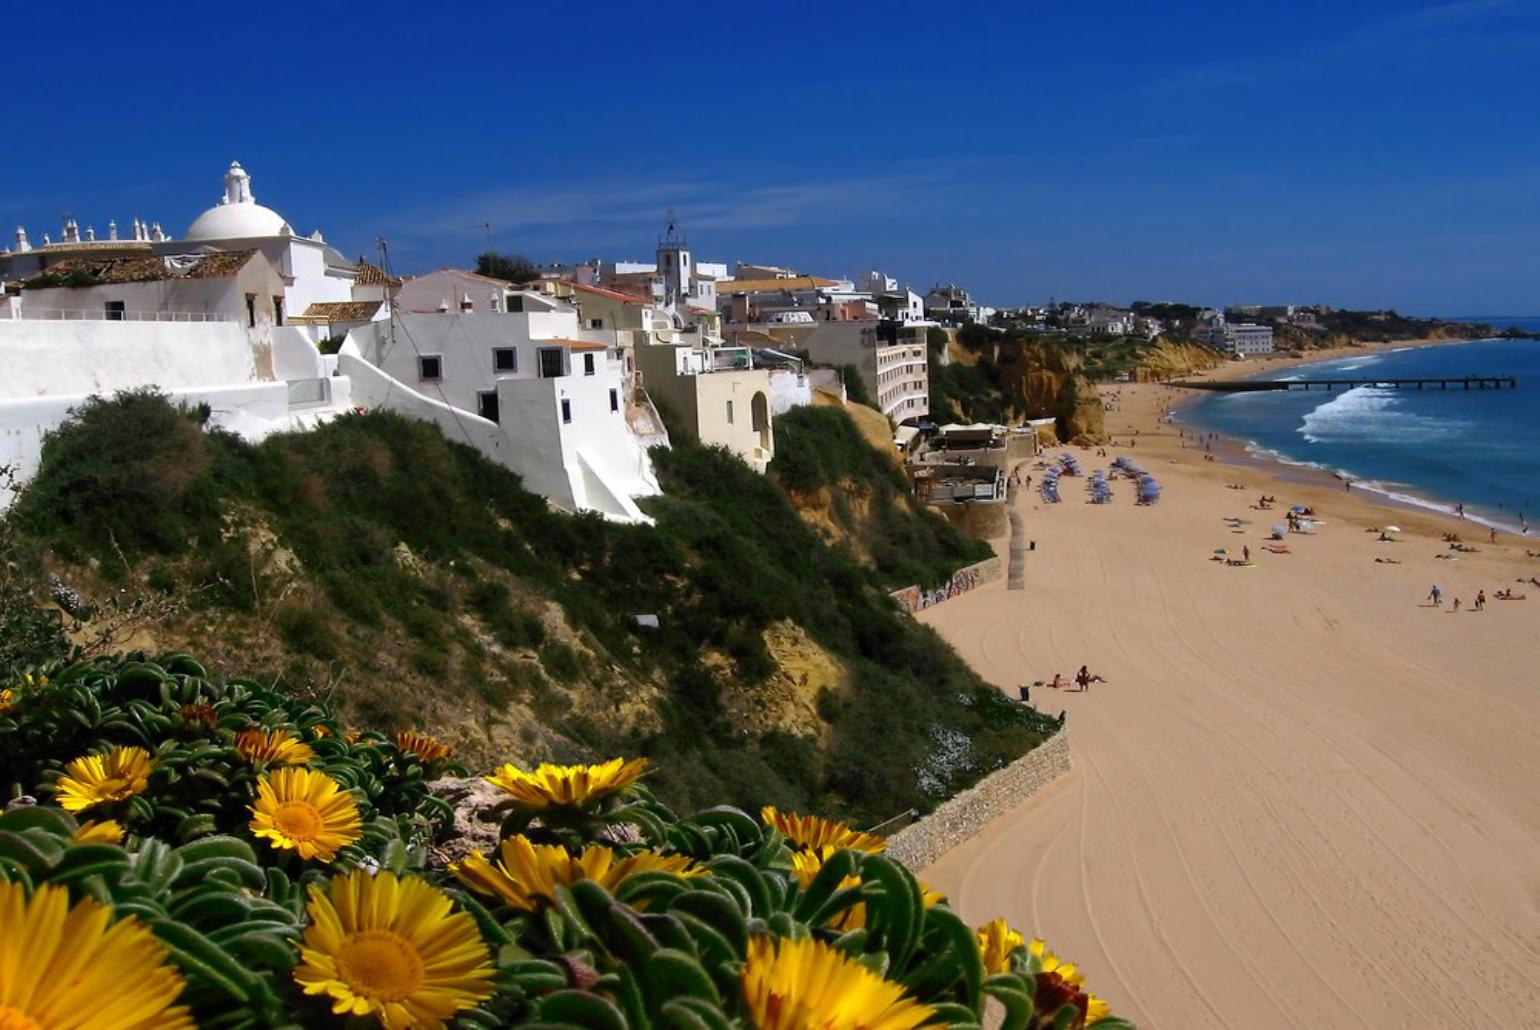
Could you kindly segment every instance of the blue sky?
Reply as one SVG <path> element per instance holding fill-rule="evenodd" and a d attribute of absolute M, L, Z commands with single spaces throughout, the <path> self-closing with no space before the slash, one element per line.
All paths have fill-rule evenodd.
<path fill-rule="evenodd" d="M 543 260 L 649 256 L 666 209 L 676 208 L 700 260 L 777 262 L 828 275 L 879 267 L 922 288 L 954 279 L 996 305 L 1058 299 L 1187 299 L 1211 303 L 1310 301 L 1441 314 L 1540 312 L 1540 4 L 1533 0 L 1338 0 L 953 4 L 403 4 L 305 4 L 26 4 L 7 8 L 7 157 L 0 169 L 0 225 L 55 234 L 62 210 L 104 232 L 107 219 L 155 218 L 176 234 L 219 196 L 223 167 L 238 158 L 252 174 L 255 195 L 305 232 L 319 227 L 350 256 L 385 236 L 400 272 L 469 263 L 490 224 L 493 246 Z"/>

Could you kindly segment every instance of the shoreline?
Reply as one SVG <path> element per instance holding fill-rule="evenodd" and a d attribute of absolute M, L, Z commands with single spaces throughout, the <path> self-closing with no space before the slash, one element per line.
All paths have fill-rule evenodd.
<path fill-rule="evenodd" d="M 1540 1025 L 1540 874 L 1540 694 L 1527 670 L 1540 617 L 1540 563 L 1511 535 L 1489 545 L 1486 531 L 1432 511 L 1402 511 L 1312 471 L 1205 460 L 1159 417 L 1173 391 L 1151 383 L 1123 384 L 1106 423 L 1119 444 L 1105 454 L 1065 445 L 1044 454 L 1076 453 L 1088 474 L 1127 454 L 1162 483 L 1160 502 L 1139 507 L 1126 480 L 1114 480 L 1110 504 L 1090 504 L 1081 479 L 1062 481 L 1062 503 L 1047 504 L 1029 487 L 1010 502 L 1036 546 L 1026 556 L 1025 589 L 992 582 L 915 615 L 942 635 L 983 678 L 1006 691 L 1085 666 L 1106 679 L 1088 691 L 1032 689 L 1039 710 L 1066 713 L 1073 740 L 1070 772 L 993 820 L 920 873 L 972 925 L 1000 915 L 1083 969 L 1089 987 L 1137 1025 L 1268 1030 L 1300 1026 L 1303 1003 L 1323 1027 Z M 1269 528 L 1295 503 L 1318 512 L 1313 531 L 1268 541 Z M 1457 553 L 1442 539 L 1462 532 L 1474 547 Z M 1376 529 L 1390 520 L 1402 528 L 1385 541 Z M 1275 507 L 1257 510 L 1258 493 L 1275 494 Z M 1491 603 L 1472 610 L 1479 590 Z"/>
<path fill-rule="evenodd" d="M 1352 478 L 1352 491 L 1376 506 L 1408 516 L 1422 516 L 1445 520 L 1455 525 L 1472 525 L 1521 539 L 1529 538 L 1517 521 L 1485 508 L 1469 509 L 1463 518 L 1455 511 L 1460 499 L 1448 500 L 1414 493 L 1415 487 L 1405 484 L 1386 484 L 1370 479 Z M 1342 470 L 1327 469 L 1320 464 L 1294 459 L 1246 440 L 1220 432 L 1215 434 L 1215 463 L 1258 473 L 1279 484 L 1336 491 L 1346 481 Z M 1220 381 L 1229 381 L 1270 371 L 1328 362 L 1369 354 L 1487 342 L 1483 339 L 1389 341 L 1385 343 L 1323 349 L 1302 357 L 1285 356 L 1232 362 L 1217 369 L 1193 375 Z M 1161 412 L 1170 411 L 1177 427 L 1202 429 L 1195 423 L 1182 421 L 1182 414 L 1205 396 L 1197 391 L 1179 390 L 1174 400 Z M 1121 385 L 1160 385 L 1156 384 L 1116 384 Z"/>

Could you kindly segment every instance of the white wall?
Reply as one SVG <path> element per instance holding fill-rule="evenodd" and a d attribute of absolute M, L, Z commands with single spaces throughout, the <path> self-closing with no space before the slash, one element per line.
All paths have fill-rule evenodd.
<path fill-rule="evenodd" d="M 241 325 L 228 322 L 198 323 L 90 321 L 0 320 L 0 398 L 28 398 L 104 394 L 151 385 L 170 390 L 253 382 L 272 378 L 263 374 L 269 358 L 253 347 Z"/>
<path fill-rule="evenodd" d="M 772 415 L 779 415 L 796 407 L 810 405 L 812 401 L 810 377 L 805 373 L 800 373 L 787 369 L 769 369 L 769 397 Z"/>

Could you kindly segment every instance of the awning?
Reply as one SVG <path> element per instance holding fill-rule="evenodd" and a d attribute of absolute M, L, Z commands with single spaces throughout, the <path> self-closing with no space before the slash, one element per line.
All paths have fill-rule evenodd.
<path fill-rule="evenodd" d="M 901 448 L 907 448 L 914 440 L 919 435 L 920 431 L 918 427 L 910 426 L 901 426 L 895 431 L 894 438 L 894 443 Z"/>

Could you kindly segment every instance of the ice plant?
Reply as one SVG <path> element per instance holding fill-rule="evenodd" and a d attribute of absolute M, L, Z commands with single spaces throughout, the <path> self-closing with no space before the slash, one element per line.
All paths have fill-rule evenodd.
<path fill-rule="evenodd" d="M 823 868 L 824 864 L 841 849 L 826 846 L 817 850 L 799 850 L 792 854 L 793 874 L 803 889 L 808 888 Z M 827 925 L 842 931 L 864 927 L 866 922 L 866 906 L 862 901 L 837 914 Z M 919 882 L 923 908 L 929 909 L 943 901 L 944 897 L 940 892 L 932 890 L 923 882 Z M 839 889 L 859 887 L 863 881 L 856 875 L 850 875 L 840 880 Z"/>
<path fill-rule="evenodd" d="M 816 851 L 828 846 L 871 853 L 880 853 L 886 849 L 886 841 L 880 836 L 853 829 L 849 824 L 824 819 L 820 817 L 779 812 L 774 806 L 765 806 L 761 813 L 762 821 L 788 838 L 797 847 Z"/>
<path fill-rule="evenodd" d="M 323 862 L 333 861 L 340 849 L 358 840 L 362 834 L 360 814 L 353 798 L 329 775 L 301 767 L 284 767 L 263 776 L 258 781 L 258 797 L 250 809 L 253 817 L 248 826 L 256 837 L 268 839 L 274 848 L 295 850 L 303 859 L 319 858 Z"/>
<path fill-rule="evenodd" d="M 87 755 L 69 762 L 56 784 L 57 800 L 61 807 L 73 812 L 79 812 L 100 804 L 121 801 L 144 792 L 148 786 L 148 779 L 155 765 L 145 749 L 137 747 L 117 747 L 104 755 Z"/>
<path fill-rule="evenodd" d="M 66 887 L 41 885 L 29 900 L 24 886 L 0 880 L 0 997 L 0 1029 L 19 1030 L 64 1027 L 146 1030 L 153 1028 L 192 1028 L 194 1024 L 185 1008 L 173 1006 L 185 984 L 180 974 L 166 962 L 166 952 L 150 931 L 131 916 L 112 923 L 110 909 L 87 897 L 71 905 Z"/>
<path fill-rule="evenodd" d="M 879 976 L 860 963 L 816 939 L 790 940 L 758 935 L 750 939 L 740 980 L 745 1013 L 750 1023 L 759 1030 L 802 1030 L 806 1028 L 860 1027 L 869 1030 L 901 1030 L 922 1025 L 935 1016 L 934 1010 L 905 995 L 901 986 Z"/>
<path fill-rule="evenodd" d="M 522 834 L 503 839 L 499 847 L 497 863 L 493 863 L 478 851 L 470 854 L 461 862 L 449 868 L 460 881 L 477 892 L 498 898 L 513 907 L 532 912 L 555 898 L 555 887 L 569 885 L 580 880 L 591 880 L 612 891 L 630 877 L 645 872 L 660 871 L 682 876 L 698 875 L 702 872 L 683 856 L 667 856 L 647 851 L 621 857 L 609 848 L 597 845 L 588 847 L 579 855 L 573 855 L 561 846 L 534 844 Z"/>
<path fill-rule="evenodd" d="M 413 755 L 426 765 L 437 759 L 448 757 L 451 749 L 431 736 L 416 731 L 399 731 L 394 736 L 394 743 L 399 750 Z"/>
<path fill-rule="evenodd" d="M 333 1013 L 342 1016 L 372 1016 L 387 1028 L 442 1028 L 447 1020 L 491 996 L 494 971 L 489 951 L 470 915 L 452 911 L 451 899 L 421 879 L 357 870 L 332 878 L 328 885 L 311 884 L 306 912 L 310 921 L 300 946 L 301 961 L 292 974 L 305 993 L 330 998 Z"/>
<path fill-rule="evenodd" d="M 276 730 L 266 731 L 256 728 L 242 730 L 235 738 L 235 749 L 246 760 L 253 763 L 261 762 L 276 765 L 303 765 L 314 758 L 314 751 L 309 745 L 287 730 Z"/>
<path fill-rule="evenodd" d="M 617 758 L 601 764 L 565 766 L 543 763 L 532 772 L 527 772 L 510 763 L 499 768 L 485 780 L 506 792 L 523 808 L 540 810 L 555 807 L 580 807 L 615 794 L 636 782 L 647 772 L 648 764 L 646 759 L 625 760 Z"/>
<path fill-rule="evenodd" d="M 1009 972 L 1011 968 L 1011 955 L 1026 944 L 1022 935 L 1008 925 L 1005 919 L 997 918 L 978 930 L 978 940 L 982 960 L 986 973 L 992 974 Z"/>
<path fill-rule="evenodd" d="M 80 824 L 71 839 L 75 843 L 94 843 L 121 844 L 124 834 L 122 826 L 114 820 L 101 821 L 88 820 Z"/>

